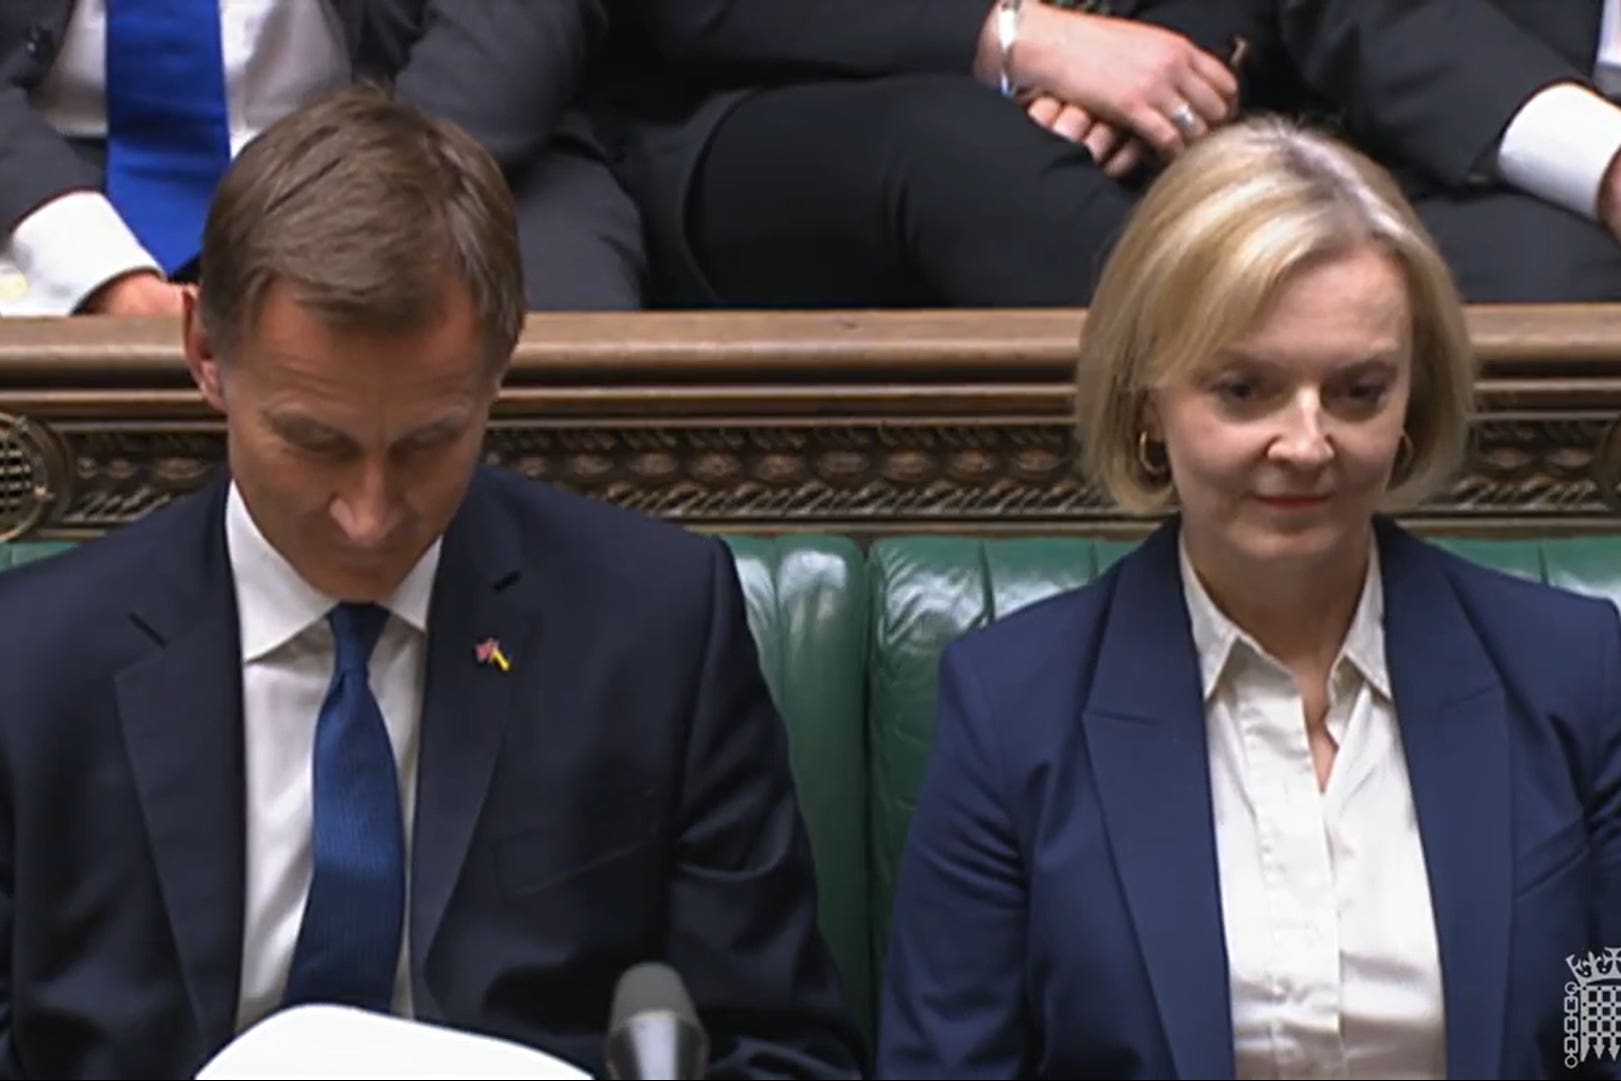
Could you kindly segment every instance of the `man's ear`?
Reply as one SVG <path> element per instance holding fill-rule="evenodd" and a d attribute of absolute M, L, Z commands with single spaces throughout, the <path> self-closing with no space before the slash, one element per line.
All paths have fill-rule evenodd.
<path fill-rule="evenodd" d="M 198 287 L 186 284 L 183 288 L 183 344 L 188 367 L 195 382 L 207 402 L 219 412 L 227 412 L 221 363 L 203 326 L 200 314 Z"/>
<path fill-rule="evenodd" d="M 510 354 L 492 374 L 492 389 L 495 395 L 499 396 L 500 391 L 508 376 L 513 362 L 513 358 Z"/>

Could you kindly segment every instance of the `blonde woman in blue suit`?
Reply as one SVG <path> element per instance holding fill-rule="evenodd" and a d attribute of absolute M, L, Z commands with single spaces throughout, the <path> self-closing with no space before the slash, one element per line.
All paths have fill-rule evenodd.
<path fill-rule="evenodd" d="M 1381 513 L 1424 495 L 1457 465 L 1467 428 L 1473 366 L 1462 313 L 1446 268 L 1395 186 L 1376 165 L 1330 140 L 1275 121 L 1254 121 L 1210 136 L 1171 167 L 1141 205 L 1109 263 L 1084 333 L 1080 370 L 1082 423 L 1092 469 L 1127 508 L 1176 512 L 1138 549 L 1092 585 L 1027 609 L 956 643 L 943 658 L 937 740 L 901 871 L 883 1006 L 878 1070 L 890 1077 L 1537 1077 L 1564 1074 L 1566 960 L 1621 944 L 1621 625 L 1612 606 L 1475 567 L 1411 536 Z M 1588 1054 L 1577 1069 L 1613 1075 L 1616 1061 Z"/>

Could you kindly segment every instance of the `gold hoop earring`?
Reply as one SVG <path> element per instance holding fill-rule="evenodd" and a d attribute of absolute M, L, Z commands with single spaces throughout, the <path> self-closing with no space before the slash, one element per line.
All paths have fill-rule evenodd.
<path fill-rule="evenodd" d="M 1136 444 L 1137 463 L 1146 479 L 1154 483 L 1163 483 L 1169 479 L 1170 471 L 1168 460 L 1163 457 L 1157 463 L 1150 460 L 1149 450 L 1151 442 L 1147 429 L 1141 429 Z"/>

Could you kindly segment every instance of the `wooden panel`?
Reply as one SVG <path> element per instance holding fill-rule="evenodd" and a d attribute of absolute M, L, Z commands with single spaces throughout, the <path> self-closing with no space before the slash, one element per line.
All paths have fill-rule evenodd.
<path fill-rule="evenodd" d="M 1136 531 L 1143 527 L 1108 504 L 1073 466 L 1071 376 L 1082 311 L 570 314 L 531 316 L 500 403 L 488 446 L 488 460 L 612 501 L 696 525 L 744 531 L 835 528 L 862 533 L 925 530 L 991 532 Z M 88 536 L 132 519 L 201 483 L 223 458 L 222 426 L 190 386 L 173 323 L 103 319 L 0 321 L 0 489 L 0 533 L 23 522 L 27 483 L 52 496 L 28 515 L 31 534 L 46 537 Z M 1621 475 L 1621 305 L 1473 309 L 1469 320 L 1482 364 L 1474 447 L 1467 467 L 1448 490 L 1410 517 L 1428 526 L 1466 532 L 1615 530 Z"/>

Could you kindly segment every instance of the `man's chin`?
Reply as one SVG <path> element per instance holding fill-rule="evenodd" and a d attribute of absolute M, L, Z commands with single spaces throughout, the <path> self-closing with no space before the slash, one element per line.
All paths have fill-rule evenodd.
<path fill-rule="evenodd" d="M 399 557 L 381 558 L 355 557 L 326 565 L 311 583 L 321 591 L 342 601 L 362 603 L 377 603 L 393 595 L 411 569 L 412 563 Z"/>

